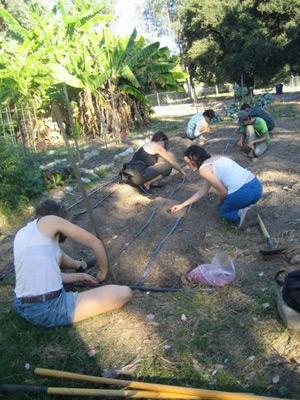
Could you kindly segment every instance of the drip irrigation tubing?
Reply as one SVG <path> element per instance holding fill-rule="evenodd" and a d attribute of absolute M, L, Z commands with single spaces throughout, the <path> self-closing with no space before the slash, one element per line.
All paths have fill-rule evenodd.
<path fill-rule="evenodd" d="M 101 199 L 95 203 L 92 207 L 92 209 L 94 209 L 100 204 L 103 202 L 120 188 L 118 187 L 113 190 Z M 82 210 L 72 216 L 74 218 L 76 218 L 86 213 L 88 211 L 85 209 L 83 210 Z"/>
<path fill-rule="evenodd" d="M 87 196 L 89 197 L 105 187 L 113 183 L 118 180 L 118 176 L 116 176 L 109 181 L 104 184 L 97 187 L 88 193 Z M 68 211 L 83 201 L 83 199 L 81 196 L 77 201 L 70 205 L 66 207 L 67 212 Z"/>
<path fill-rule="evenodd" d="M 143 286 L 145 281 L 156 258 L 165 243 L 169 238 L 176 230 L 179 224 L 183 218 L 183 216 L 177 218 L 175 222 L 171 228 L 167 233 L 159 242 L 155 248 L 150 255 L 146 264 L 144 268 L 144 271 L 140 279 L 137 283 L 138 286 Z M 187 210 L 186 214 L 189 213 L 190 209 L 191 209 L 191 205 L 190 205 Z"/>
<path fill-rule="evenodd" d="M 148 219 L 145 224 L 143 224 L 141 228 L 138 231 L 133 237 L 131 241 L 129 242 L 124 243 L 119 252 L 112 265 L 113 269 L 118 263 L 118 260 L 123 252 L 129 248 L 130 244 L 132 244 L 146 229 L 150 224 L 152 220 L 156 214 L 158 207 L 157 207 L 152 210 L 152 211 L 149 218 Z M 179 183 L 173 190 L 170 195 L 169 199 L 171 199 L 176 192 L 183 185 L 185 181 L 185 177 L 183 177 L 182 182 Z"/>
<path fill-rule="evenodd" d="M 144 268 L 144 271 L 140 279 L 137 283 L 136 285 L 139 286 L 143 286 L 146 279 L 156 258 L 158 255 L 164 244 L 168 239 L 176 230 L 176 229 L 180 222 L 183 217 L 178 217 L 180 218 L 177 218 L 174 224 L 164 237 L 161 239 L 153 251 L 152 251 Z M 224 150 L 222 152 L 223 156 L 225 154 L 228 149 L 232 146 L 232 139 L 235 134 L 236 134 L 236 129 L 230 136 L 225 144 Z M 179 187 L 173 191 L 171 197 L 172 197 L 179 188 Z M 190 210 L 192 206 L 191 204 L 188 208 L 186 215 Z M 212 146 L 213 143 L 209 143 L 211 144 L 208 144 L 207 149 L 211 146 Z M 183 181 L 180 186 L 181 187 L 186 179 L 183 179 Z"/>

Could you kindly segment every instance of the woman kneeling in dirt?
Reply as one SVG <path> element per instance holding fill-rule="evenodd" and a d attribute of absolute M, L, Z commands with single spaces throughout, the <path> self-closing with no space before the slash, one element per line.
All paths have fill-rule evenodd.
<path fill-rule="evenodd" d="M 206 195 L 212 187 L 216 189 L 220 197 L 219 210 L 220 217 L 233 222 L 238 223 L 240 228 L 244 228 L 253 224 L 256 216 L 254 209 L 249 207 L 258 201 L 262 195 L 262 185 L 256 176 L 250 171 L 244 168 L 229 158 L 219 155 L 212 156 L 204 149 L 196 145 L 192 145 L 185 151 L 184 158 L 190 168 L 194 171 L 198 170 L 201 177 L 204 178 L 204 183 L 200 190 L 181 204 L 175 205 L 171 208 L 171 212 L 175 213 L 185 207 L 196 202 Z"/>
<path fill-rule="evenodd" d="M 97 285 L 106 278 L 108 270 L 108 261 L 105 249 L 101 241 L 89 232 L 71 223 L 66 220 L 66 212 L 61 205 L 52 200 L 45 200 L 36 209 L 36 216 L 34 220 L 18 231 L 14 241 L 14 261 L 16 276 L 15 298 L 14 305 L 18 314 L 32 324 L 40 326 L 49 327 L 68 325 L 111 310 L 121 307 L 131 299 L 132 295 L 131 289 L 126 286 L 108 285 L 81 292 L 66 292 L 63 287 L 63 283 L 72 283 L 79 282 L 90 285 Z M 59 243 L 64 241 L 68 237 L 92 249 L 95 254 L 98 264 L 101 268 L 95 277 L 83 272 L 69 273 L 61 273 L 60 268 L 69 268 L 81 271 L 85 263 L 74 259 L 65 254 L 60 248 Z"/>
<path fill-rule="evenodd" d="M 138 149 L 133 156 L 131 162 L 123 164 L 123 168 L 120 174 L 122 181 L 139 188 L 142 193 L 151 194 L 151 188 L 158 187 L 160 186 L 152 184 L 158 180 L 169 175 L 174 167 L 183 177 L 185 174 L 172 153 L 167 150 L 168 142 L 168 138 L 164 132 L 159 131 L 154 134 L 150 142 L 145 144 Z M 159 162 L 159 157 L 161 157 L 163 161 Z"/>

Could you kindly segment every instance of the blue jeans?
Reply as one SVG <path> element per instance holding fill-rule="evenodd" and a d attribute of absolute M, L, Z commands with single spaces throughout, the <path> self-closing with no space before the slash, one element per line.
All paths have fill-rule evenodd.
<path fill-rule="evenodd" d="M 17 313 L 23 318 L 34 325 L 41 326 L 49 328 L 58 326 L 62 326 L 72 324 L 78 293 L 76 292 L 67 292 L 63 289 L 59 297 L 44 302 L 34 303 L 23 303 L 15 297 L 14 302 L 14 307 Z"/>
<path fill-rule="evenodd" d="M 239 210 L 257 202 L 261 198 L 262 194 L 262 185 L 256 176 L 254 179 L 249 182 L 245 184 L 238 190 L 226 196 L 223 202 L 219 206 L 219 213 L 220 217 L 233 222 L 239 223 L 240 218 L 238 214 Z"/>

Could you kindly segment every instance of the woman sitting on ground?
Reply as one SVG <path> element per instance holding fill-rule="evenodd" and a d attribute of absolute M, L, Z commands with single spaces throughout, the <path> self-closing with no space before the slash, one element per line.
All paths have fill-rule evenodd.
<path fill-rule="evenodd" d="M 151 188 L 160 186 L 156 185 L 153 185 L 154 182 L 171 174 L 172 168 L 174 168 L 183 175 L 185 174 L 172 153 L 167 150 L 168 144 L 168 138 L 164 132 L 159 131 L 153 135 L 151 142 L 146 143 L 137 150 L 133 156 L 130 162 L 123 165 L 123 169 L 121 173 L 122 180 L 140 189 L 144 193 L 151 194 Z M 163 161 L 158 161 L 160 157 Z"/>
<path fill-rule="evenodd" d="M 17 232 L 14 242 L 14 261 L 16 276 L 15 298 L 14 305 L 18 314 L 32 324 L 47 327 L 51 327 L 71 324 L 117 308 L 121 307 L 131 299 L 132 295 L 131 289 L 127 286 L 107 285 L 80 292 L 66 292 L 63 287 L 64 283 L 70 284 L 78 282 L 93 286 L 98 284 L 105 280 L 108 272 L 108 260 L 106 251 L 100 239 L 83 229 L 71 223 L 66 220 L 66 212 L 61 205 L 52 200 L 46 200 L 37 207 L 35 219 Z M 83 272 L 69 273 L 62 273 L 60 269 L 67 268 L 79 271 L 85 266 L 84 262 L 73 259 L 62 251 L 59 244 L 64 241 L 68 237 L 77 242 L 90 248 L 94 253 L 100 269 L 95 277 Z"/>
<path fill-rule="evenodd" d="M 175 213 L 185 207 L 196 202 L 206 195 L 212 187 L 217 190 L 220 199 L 219 208 L 219 213 L 220 217 L 239 224 L 240 228 L 244 228 L 252 224 L 256 215 L 253 208 L 250 212 L 250 206 L 258 201 L 262 195 L 262 185 L 256 176 L 250 171 L 244 168 L 229 158 L 219 155 L 212 156 L 204 149 L 196 145 L 192 145 L 185 151 L 184 158 L 190 168 L 194 171 L 198 170 L 201 177 L 204 178 L 204 183 L 200 190 L 181 204 L 175 205 L 171 208 L 171 212 Z"/>

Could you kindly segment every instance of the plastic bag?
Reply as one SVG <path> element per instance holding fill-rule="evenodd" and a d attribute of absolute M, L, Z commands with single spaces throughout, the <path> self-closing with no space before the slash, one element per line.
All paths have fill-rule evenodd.
<path fill-rule="evenodd" d="M 234 280 L 236 276 L 234 264 L 230 256 L 223 252 L 219 252 L 213 257 L 211 264 L 203 264 L 198 266 L 187 274 L 188 278 L 194 283 L 206 284 L 211 286 L 222 287 L 228 284 Z"/>

